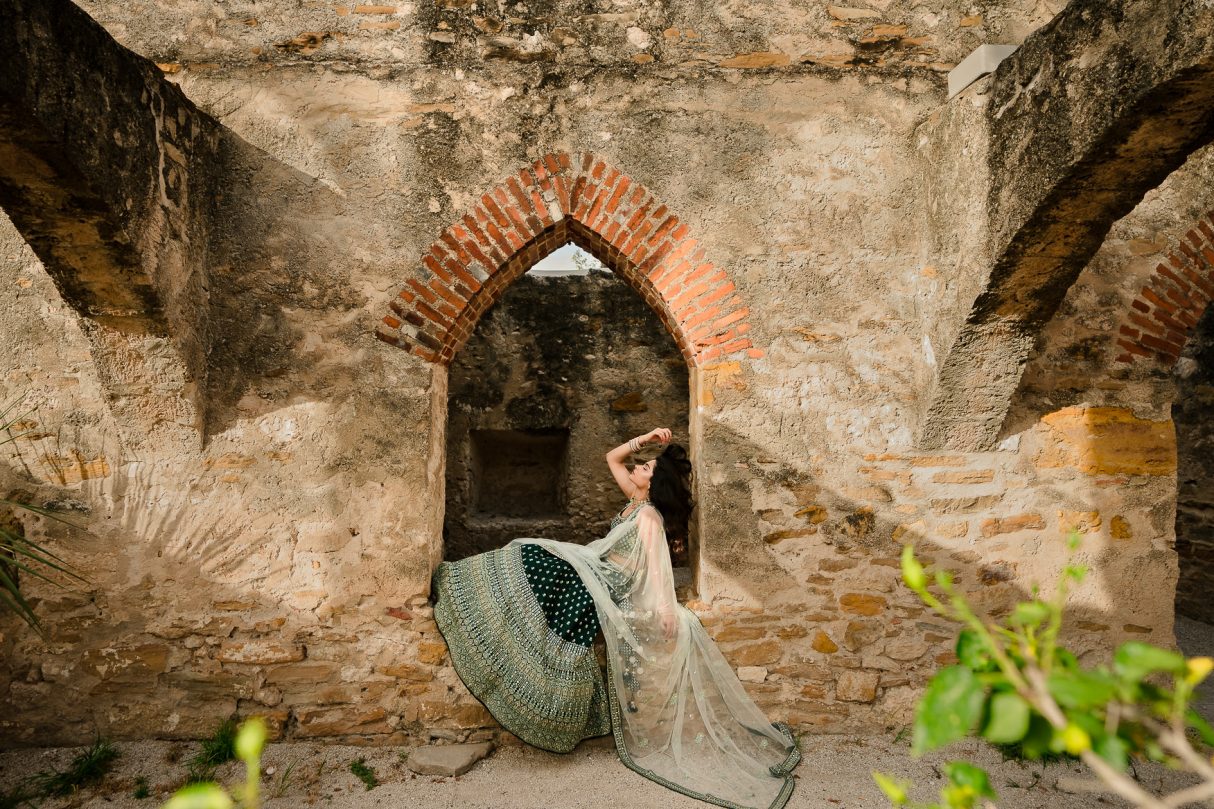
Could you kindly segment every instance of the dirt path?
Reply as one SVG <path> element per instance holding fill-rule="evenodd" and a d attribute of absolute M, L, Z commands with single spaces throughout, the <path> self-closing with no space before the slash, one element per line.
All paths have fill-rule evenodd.
<path fill-rule="evenodd" d="M 358 809 L 422 807 L 429 809 L 546 809 L 552 807 L 603 809 L 625 807 L 704 807 L 701 803 L 679 796 L 626 770 L 608 744 L 595 739 L 563 757 L 524 747 L 503 747 L 461 778 L 414 776 L 404 767 L 401 748 L 370 748 L 292 743 L 269 745 L 264 761 L 274 772 L 263 779 L 266 809 L 290 809 L 304 805 L 333 809 Z M 805 759 L 797 770 L 798 786 L 789 805 L 791 809 L 874 809 L 885 805 L 870 777 L 873 768 L 912 779 L 919 785 L 918 798 L 932 797 L 942 782 L 935 768 L 943 761 L 964 758 L 987 767 L 1004 809 L 1067 809 L 1120 804 L 1114 800 L 1102 804 L 1096 796 L 1067 794 L 1055 789 L 1059 777 L 1083 777 L 1080 768 L 1059 764 L 1047 766 L 1001 761 L 996 751 L 971 741 L 948 750 L 948 755 L 911 760 L 905 743 L 886 737 L 818 736 L 804 739 Z M 184 761 L 197 749 L 195 744 L 160 742 L 118 743 L 122 754 L 106 781 L 73 797 L 45 801 L 44 809 L 83 807 L 93 809 L 155 809 L 185 775 Z M 6 789 L 26 773 L 66 764 L 76 750 L 55 749 L 0 752 L 0 790 Z M 350 762 L 363 757 L 381 783 L 370 791 L 349 771 Z M 1178 784 L 1176 776 L 1154 767 L 1139 769 L 1145 784 L 1157 788 L 1163 778 Z M 219 772 L 224 783 L 238 783 L 243 772 L 236 764 L 227 764 Z M 151 795 L 141 800 L 132 797 L 139 777 L 146 779 Z M 283 772 L 294 763 L 284 786 Z"/>

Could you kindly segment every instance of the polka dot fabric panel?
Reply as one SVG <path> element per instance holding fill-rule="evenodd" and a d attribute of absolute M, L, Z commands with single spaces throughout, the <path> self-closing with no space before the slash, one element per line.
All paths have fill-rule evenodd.
<path fill-rule="evenodd" d="M 549 628 L 564 640 L 588 647 L 592 645 L 599 628 L 594 602 L 575 570 L 568 562 L 553 555 L 537 545 L 522 545 L 523 567 L 530 586 L 543 612 Z"/>

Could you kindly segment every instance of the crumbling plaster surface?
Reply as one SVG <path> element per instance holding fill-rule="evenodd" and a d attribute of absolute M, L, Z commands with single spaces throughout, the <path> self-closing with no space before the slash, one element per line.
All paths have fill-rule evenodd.
<path fill-rule="evenodd" d="M 897 583 L 896 551 L 905 540 L 959 575 L 981 606 L 999 612 L 1062 564 L 1062 530 L 1077 523 L 1087 535 L 1083 555 L 1098 568 L 1080 593 L 1075 648 L 1096 657 L 1124 636 L 1171 642 L 1171 593 L 1175 458 L 1169 423 L 1123 409 L 1063 409 L 985 453 L 923 454 L 911 448 L 931 363 L 923 342 L 948 302 L 966 297 L 932 239 L 924 193 L 935 165 L 921 146 L 918 127 L 945 104 L 942 69 L 981 41 L 1019 39 L 1058 11 L 1047 3 L 867 2 L 841 13 L 748 5 L 598 10 L 548 59 L 557 24 L 495 12 L 517 44 L 472 42 L 483 9 L 418 6 L 342 7 L 86 4 L 120 42 L 160 62 L 189 98 L 224 124 L 211 245 L 208 375 L 203 439 L 193 451 L 147 459 L 115 444 L 96 366 L 39 264 L 5 231 L 14 282 L 0 287 L 0 337 L 29 347 L 4 358 L 0 395 L 30 389 L 42 428 L 87 424 L 55 451 L 87 459 L 88 479 L 70 484 L 13 470 L 34 499 L 75 498 L 87 535 L 29 522 L 26 530 L 63 548 L 94 580 L 66 593 L 30 584 L 50 631 L 45 643 L 6 618 L 1 643 L 5 743 L 87 741 L 96 727 L 109 736 L 201 736 L 230 709 L 267 714 L 282 735 L 393 742 L 435 731 L 462 738 L 492 724 L 452 671 L 426 602 L 430 571 L 440 558 L 448 371 L 375 340 L 374 323 L 437 234 L 489 188 L 548 150 L 597 150 L 684 218 L 754 311 L 752 339 L 763 355 L 691 371 L 691 429 L 700 505 L 695 609 L 733 664 L 764 671 L 749 688 L 765 709 L 803 729 L 841 730 L 905 722 L 918 686 L 951 653 L 952 629 L 927 615 Z"/>
<path fill-rule="evenodd" d="M 977 134 L 984 148 L 968 158 L 986 161 L 985 184 L 972 191 L 971 203 L 986 228 L 977 235 L 980 262 L 959 266 L 955 276 L 968 285 L 980 279 L 976 297 L 963 296 L 964 324 L 947 342 L 927 402 L 920 443 L 924 448 L 988 449 L 997 443 L 1009 402 L 1042 327 L 1053 317 L 1066 293 L 1101 246 L 1114 222 L 1131 213 L 1146 193 L 1160 184 L 1194 152 L 1214 140 L 1214 37 L 1214 9 L 1202 0 L 1076 0 L 1026 42 L 970 97 L 981 105 L 976 127 L 938 124 L 936 136 L 946 139 L 936 149 L 965 150 L 965 141 L 949 138 L 960 131 Z M 951 105 L 943 117 L 974 117 L 964 104 Z M 955 221 L 934 224 L 965 229 Z"/>
<path fill-rule="evenodd" d="M 882 0 L 836 5 L 817 3 L 795 6 L 774 2 L 699 3 L 688 0 L 654 5 L 626 0 L 598 3 L 564 2 L 464 2 L 369 4 L 270 2 L 211 3 L 204 0 L 168 5 L 152 2 L 116 4 L 106 0 L 85 0 L 80 5 L 103 24 L 122 44 L 159 62 L 270 66 L 301 61 L 316 61 L 365 70 L 391 70 L 397 66 L 458 67 L 514 61 L 558 68 L 579 66 L 666 69 L 675 66 L 696 72 L 715 67 L 734 69 L 813 67 L 848 69 L 948 69 L 984 42 L 1018 43 L 1062 9 L 1063 0 L 1005 0 L 1001 2 Z"/>
<path fill-rule="evenodd" d="M 1015 434 L 1053 410 L 1082 402 L 1099 405 L 1129 401 L 1140 416 L 1166 419 L 1176 395 L 1171 370 L 1149 361 L 1118 365 L 1115 358 L 1124 351 L 1117 346 L 1118 330 L 1135 299 L 1159 264 L 1164 263 L 1188 230 L 1214 207 L 1214 146 L 1197 151 L 1159 187 L 1149 192 L 1133 212 L 1115 223 L 1101 247 L 1066 295 L 1056 315 L 1042 331 L 1011 405 L 1004 434 Z"/>

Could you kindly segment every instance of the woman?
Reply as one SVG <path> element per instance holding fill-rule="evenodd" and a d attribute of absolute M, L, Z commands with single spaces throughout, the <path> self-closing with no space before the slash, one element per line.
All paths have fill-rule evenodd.
<path fill-rule="evenodd" d="M 449 646 L 454 667 L 466 685 L 502 726 L 530 744 L 555 752 L 569 752 L 581 739 L 613 732 L 620 759 L 634 771 L 676 791 L 721 806 L 751 809 L 778 809 L 786 804 L 794 783 L 788 773 L 801 757 L 786 725 L 772 725 L 749 697 L 695 615 L 677 603 L 666 536 L 685 536 L 691 503 L 687 454 L 663 427 L 612 449 L 605 458 L 615 480 L 629 500 L 606 536 L 585 546 L 542 539 L 516 539 L 503 548 L 439 566 L 434 578 L 435 618 Z M 625 460 L 650 442 L 668 445 L 658 457 L 627 470 Z M 591 645 L 601 627 L 606 644 L 606 683 Z"/>

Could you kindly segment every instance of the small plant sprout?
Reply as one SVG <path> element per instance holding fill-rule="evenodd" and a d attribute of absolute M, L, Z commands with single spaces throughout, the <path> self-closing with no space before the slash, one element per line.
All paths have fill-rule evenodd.
<path fill-rule="evenodd" d="M 20 589 L 20 576 L 24 575 L 39 579 L 65 590 L 66 585 L 49 576 L 50 571 L 56 571 L 81 583 L 88 581 L 63 559 L 44 546 L 26 537 L 20 527 L 9 520 L 0 519 L 0 611 L 13 612 L 41 637 L 45 637 L 44 628 Z M 24 399 L 24 395 L 6 405 L 0 406 L 0 446 L 13 443 L 29 434 L 27 418 L 33 411 L 13 416 L 14 411 Z M 49 509 L 13 499 L 0 499 L 0 518 L 4 517 L 6 511 L 19 510 L 39 515 L 74 528 L 80 527 Z"/>
<path fill-rule="evenodd" d="M 272 798 L 278 798 L 283 796 L 289 788 L 291 781 L 293 772 L 298 762 L 293 760 L 279 775 L 276 783 L 270 796 Z"/>
<path fill-rule="evenodd" d="M 1111 666 L 1081 667 L 1075 655 L 1058 642 L 1070 586 L 1082 582 L 1088 570 L 1083 565 L 1065 564 L 1050 598 L 1042 598 L 1035 587 L 1030 601 L 1020 602 L 1002 623 L 979 619 L 947 570 L 930 577 L 909 546 L 904 547 L 901 563 L 903 581 L 930 609 L 962 626 L 954 649 L 959 663 L 936 672 L 916 707 L 912 731 L 912 755 L 917 756 L 974 735 L 1034 761 L 1067 755 L 1081 759 L 1098 779 L 1090 789 L 1114 794 L 1143 809 L 1167 809 L 1214 798 L 1214 761 L 1193 747 L 1189 734 L 1214 745 L 1214 729 L 1190 707 L 1196 686 L 1214 671 L 1214 658 L 1200 657 L 1187 660 L 1178 653 L 1133 640 L 1116 649 Z M 876 772 L 873 779 L 893 805 L 925 809 L 971 809 L 997 799 L 984 771 L 965 762 L 952 762 L 943 767 L 947 781 L 936 804 L 910 802 L 910 783 Z M 1126 773 L 1132 758 L 1146 758 L 1197 774 L 1199 783 L 1159 798 Z M 1080 542 L 1073 531 L 1066 542 L 1072 555 Z"/>

